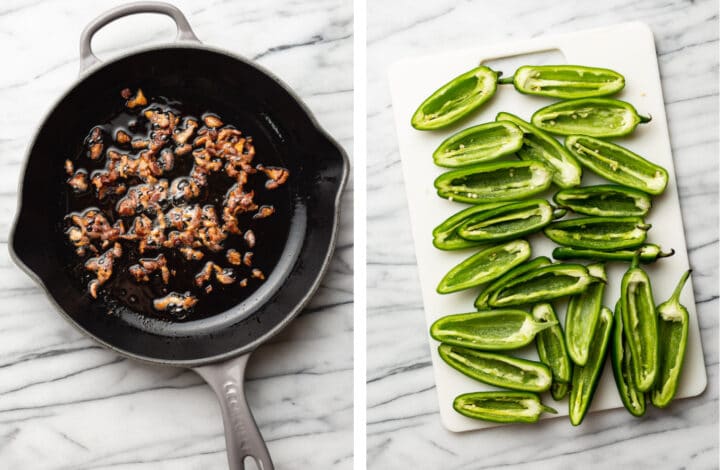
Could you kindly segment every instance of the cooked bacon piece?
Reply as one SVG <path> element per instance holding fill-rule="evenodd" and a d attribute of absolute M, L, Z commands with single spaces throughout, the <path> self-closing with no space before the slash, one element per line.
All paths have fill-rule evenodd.
<path fill-rule="evenodd" d="M 148 140 L 140 139 L 133 139 L 131 143 L 132 148 L 136 150 L 143 149 L 145 149 L 149 147 L 150 143 Z"/>
<path fill-rule="evenodd" d="M 244 192 L 242 185 L 235 183 L 228 192 L 225 198 L 223 212 L 224 229 L 229 232 L 237 234 L 241 233 L 237 223 L 236 215 L 239 213 L 252 212 L 259 208 L 253 201 L 254 195 L 254 191 Z"/>
<path fill-rule="evenodd" d="M 97 287 L 104 284 L 112 275 L 114 260 L 122 256 L 122 248 L 120 244 L 116 242 L 112 248 L 108 250 L 100 256 L 88 259 L 85 264 L 85 268 L 89 271 L 94 272 L 96 276 L 95 283 L 91 282 L 88 286 L 91 295 L 95 298 L 97 297 Z"/>
<path fill-rule="evenodd" d="M 168 285 L 170 278 L 170 272 L 167 266 L 167 260 L 163 254 L 159 254 L 156 258 L 140 258 L 138 264 L 130 266 L 129 270 L 130 274 L 134 277 L 137 282 L 149 281 L 149 275 L 154 272 L 159 270 L 160 271 L 163 284 Z"/>
<path fill-rule="evenodd" d="M 275 210 L 273 206 L 268 205 L 264 205 L 259 208 L 259 209 L 257 213 L 253 215 L 253 219 L 259 219 L 268 217 L 273 214 L 274 214 Z"/>
<path fill-rule="evenodd" d="M 289 177 L 289 172 L 287 169 L 278 167 L 265 167 L 262 165 L 257 165 L 257 169 L 265 173 L 268 178 L 265 184 L 266 189 L 275 189 L 286 182 Z"/>
<path fill-rule="evenodd" d="M 174 153 L 176 156 L 180 156 L 184 155 L 188 153 L 192 150 L 192 146 L 189 144 L 183 144 L 175 148 Z"/>
<path fill-rule="evenodd" d="M 140 106 L 144 106 L 148 104 L 147 100 L 142 91 L 139 87 L 135 96 L 131 98 L 131 89 L 127 88 L 121 91 L 121 96 L 126 99 L 126 106 L 131 109 Z"/>
<path fill-rule="evenodd" d="M 126 196 L 119 200 L 116 206 L 116 210 L 120 216 L 131 216 L 136 214 L 139 210 L 157 212 L 161 207 L 161 203 L 167 199 L 168 189 L 168 180 L 162 179 L 156 184 L 141 184 L 130 188 Z"/>
<path fill-rule="evenodd" d="M 256 242 L 255 233 L 251 230 L 249 230 L 245 232 L 244 239 L 249 247 L 252 248 L 255 246 Z"/>
<path fill-rule="evenodd" d="M 165 128 L 169 127 L 171 122 L 170 113 L 165 113 L 161 111 L 155 110 L 148 110 L 144 112 L 144 116 L 155 126 L 157 126 L 161 128 Z"/>
<path fill-rule="evenodd" d="M 115 140 L 118 144 L 126 144 L 131 141 L 131 136 L 122 130 L 118 130 L 116 133 Z"/>
<path fill-rule="evenodd" d="M 244 265 L 251 268 L 252 264 L 253 252 L 248 251 L 248 252 L 245 253 L 242 260 Z"/>
<path fill-rule="evenodd" d="M 229 263 L 230 263 L 234 265 L 238 265 L 242 264 L 242 256 L 240 252 L 234 249 L 229 249 L 226 253 L 226 257 Z"/>
<path fill-rule="evenodd" d="M 82 192 L 88 190 L 88 176 L 86 171 L 82 170 L 78 170 L 74 175 L 67 180 L 68 185 L 69 185 L 77 192 Z"/>
<path fill-rule="evenodd" d="M 213 286 L 209 284 L 209 285 L 206 286 L 205 289 L 204 288 L 206 294 L 210 294 L 213 290 Z"/>
<path fill-rule="evenodd" d="M 177 144 L 181 145 L 185 144 L 192 136 L 195 131 L 199 125 L 197 121 L 193 119 L 187 119 L 185 123 L 185 129 L 181 131 L 177 131 L 173 134 L 173 138 Z"/>
<path fill-rule="evenodd" d="M 209 282 L 213 276 L 220 284 L 229 285 L 236 281 L 235 274 L 231 268 L 224 268 L 209 260 L 203 267 L 200 272 L 197 273 L 195 277 L 195 284 L 200 287 Z"/>
<path fill-rule="evenodd" d="M 200 192 L 200 188 L 196 182 L 192 179 L 187 177 L 181 177 L 175 179 L 172 183 L 169 190 L 169 197 L 175 201 L 183 200 L 188 201 L 193 198 L 199 196 Z"/>
<path fill-rule="evenodd" d="M 218 117 L 214 115 L 208 114 L 203 117 L 203 120 L 205 124 L 205 125 L 211 128 L 215 128 L 223 126 L 223 122 L 221 121 L 219 117 Z"/>
<path fill-rule="evenodd" d="M 214 267 L 215 273 L 215 277 L 217 281 L 224 285 L 229 285 L 234 283 L 236 279 L 233 270 L 230 268 L 223 268 L 219 266 L 215 265 Z"/>
<path fill-rule="evenodd" d="M 210 281 L 213 273 L 213 269 L 216 264 L 211 261 L 206 263 L 203 267 L 200 272 L 195 275 L 195 284 L 199 287 L 206 283 Z"/>
<path fill-rule="evenodd" d="M 117 222 L 112 226 L 104 215 L 96 209 L 91 208 L 81 213 L 73 213 L 70 218 L 75 226 L 69 229 L 67 234 L 71 242 L 78 248 L 90 246 L 92 242 L 100 242 L 100 247 L 104 249 L 119 238 L 123 234 L 124 229 L 121 223 Z"/>
<path fill-rule="evenodd" d="M 189 247 L 181 247 L 179 250 L 188 261 L 194 261 L 203 260 L 204 254 L 202 251 L 193 249 Z"/>
<path fill-rule="evenodd" d="M 197 303 L 198 299 L 192 295 L 189 291 L 182 294 L 174 291 L 163 297 L 153 300 L 153 305 L 156 310 L 163 311 L 173 311 L 177 312 L 182 311 L 186 311 L 192 308 Z"/>
<path fill-rule="evenodd" d="M 245 287 L 248 285 L 248 280 L 247 278 L 243 278 L 238 284 L 242 287 L 244 288 Z"/>
<path fill-rule="evenodd" d="M 65 169 L 65 171 L 68 176 L 72 176 L 74 173 L 74 166 L 71 160 L 67 159 L 66 159 L 64 167 Z"/>
<path fill-rule="evenodd" d="M 254 268 L 251 273 L 251 277 L 262 280 L 265 280 L 265 277 L 263 273 L 260 269 Z"/>
<path fill-rule="evenodd" d="M 93 160 L 98 159 L 101 155 L 103 150 L 103 146 L 102 131 L 100 127 L 94 127 L 87 139 L 87 143 L 89 150 L 89 158 Z"/>

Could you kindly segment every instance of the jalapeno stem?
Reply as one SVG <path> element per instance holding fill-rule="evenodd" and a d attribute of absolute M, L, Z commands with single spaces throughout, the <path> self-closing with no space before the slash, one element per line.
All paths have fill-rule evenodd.
<path fill-rule="evenodd" d="M 678 302 L 680 294 L 683 289 L 688 278 L 692 271 L 693 270 L 689 269 L 682 275 L 673 293 L 668 302 Z"/>
<path fill-rule="evenodd" d="M 514 75 L 512 76 L 510 76 L 498 79 L 498 84 L 514 84 Z"/>
<path fill-rule="evenodd" d="M 652 120 L 652 116 L 649 114 L 646 116 L 638 114 L 638 116 L 640 120 L 641 123 L 647 123 L 651 121 Z"/>
<path fill-rule="evenodd" d="M 658 258 L 670 257 L 674 255 L 676 250 L 672 249 L 668 252 L 660 252 L 657 257 Z"/>

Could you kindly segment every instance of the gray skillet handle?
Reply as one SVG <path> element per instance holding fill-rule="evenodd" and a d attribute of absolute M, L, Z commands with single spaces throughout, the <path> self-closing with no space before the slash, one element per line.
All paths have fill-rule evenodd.
<path fill-rule="evenodd" d="M 252 415 L 246 400 L 244 390 L 244 377 L 246 364 L 250 353 L 220 363 L 199 367 L 194 369 L 210 386 L 216 394 L 219 400 L 224 423 L 226 446 L 230 470 L 244 470 L 246 458 L 253 458 L 258 468 L 262 470 L 273 470 L 274 467 L 266 446 Z"/>
<path fill-rule="evenodd" d="M 92 38 L 97 31 L 106 25 L 113 21 L 126 16 L 143 13 L 154 13 L 163 14 L 171 17 L 176 24 L 177 30 L 176 41 L 189 41 L 200 42 L 192 30 L 187 19 L 179 9 L 169 3 L 150 1 L 140 1 L 142 2 L 131 3 L 114 8 L 102 14 L 89 23 L 81 34 L 80 41 L 80 72 L 81 74 L 91 67 L 101 62 L 99 58 L 93 54 L 91 47 L 91 42 Z"/>

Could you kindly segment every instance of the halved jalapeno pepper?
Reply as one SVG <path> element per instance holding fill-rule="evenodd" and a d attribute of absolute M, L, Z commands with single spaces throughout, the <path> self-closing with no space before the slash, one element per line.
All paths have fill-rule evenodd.
<path fill-rule="evenodd" d="M 511 391 L 500 391 L 498 392 L 476 392 L 464 394 L 456 397 L 453 403 L 453 408 L 459 413 L 467 417 L 493 422 L 506 423 L 522 422 L 529 423 L 537 422 L 542 412 L 557 413 L 553 408 L 543 405 L 537 395 L 531 392 Z"/>
<path fill-rule="evenodd" d="M 527 94 L 567 99 L 596 97 L 610 95 L 618 92 L 624 87 L 625 81 L 622 75 L 612 70 L 600 68 L 571 65 L 529 65 L 519 67 L 513 76 L 500 79 L 498 83 L 512 83 L 517 91 Z"/>
<path fill-rule="evenodd" d="M 491 160 L 516 152 L 523 144 L 523 131 L 511 122 L 490 122 L 462 130 L 443 141 L 433 154 L 433 159 L 436 165 L 444 167 L 460 167 Z"/>
<path fill-rule="evenodd" d="M 626 187 L 617 185 L 597 185 L 570 189 L 564 189 L 556 193 L 553 198 L 554 202 L 560 207 L 567 208 L 577 213 L 586 215 L 615 217 L 632 216 L 645 216 L 651 208 L 651 199 L 646 193 Z"/>
<path fill-rule="evenodd" d="M 645 224 L 642 218 L 636 217 L 581 217 L 552 223 L 544 229 L 545 235 L 557 244 L 571 247 L 609 251 L 618 249 L 637 248 L 646 241 L 646 232 L 651 228 L 650 224 Z"/>

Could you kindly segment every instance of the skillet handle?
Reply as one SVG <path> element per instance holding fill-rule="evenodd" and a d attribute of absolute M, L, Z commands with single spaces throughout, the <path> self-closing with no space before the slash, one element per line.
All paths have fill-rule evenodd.
<path fill-rule="evenodd" d="M 224 423 L 226 446 L 230 470 L 244 470 L 246 458 L 254 458 L 259 470 L 274 470 L 273 464 L 264 441 L 255 422 L 246 400 L 244 390 L 244 381 L 245 369 L 250 353 L 219 363 L 193 368 L 210 386 L 216 394 L 219 400 Z"/>
<path fill-rule="evenodd" d="M 92 38 L 97 31 L 111 22 L 123 17 L 135 14 L 146 13 L 154 13 L 163 14 L 172 18 L 176 25 L 177 29 L 176 41 L 187 41 L 200 42 L 194 33 L 187 19 L 179 9 L 168 3 L 152 1 L 142 1 L 119 6 L 108 11 L 102 14 L 89 23 L 81 34 L 80 41 L 80 74 L 102 61 L 92 52 L 91 43 Z"/>

